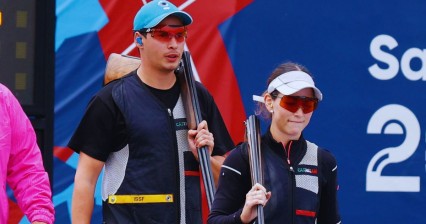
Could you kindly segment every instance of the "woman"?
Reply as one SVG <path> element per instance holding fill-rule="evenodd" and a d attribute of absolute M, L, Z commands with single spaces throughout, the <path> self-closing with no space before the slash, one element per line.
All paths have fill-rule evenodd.
<path fill-rule="evenodd" d="M 54 206 L 51 197 L 52 196 L 48 175 L 44 168 L 40 149 L 37 144 L 35 132 L 29 120 L 18 101 L 9 89 L 0 83 L 0 184 L 2 187 L 0 191 L 0 224 L 9 223 L 9 202 L 6 192 L 6 183 L 12 189 L 18 205 L 29 221 L 33 224 L 54 223 Z"/>
<path fill-rule="evenodd" d="M 222 167 L 218 187 L 208 220 L 208 224 L 221 223 L 252 223 L 257 216 L 256 205 L 264 205 L 265 223 L 323 224 L 340 223 L 337 201 L 337 167 L 335 158 L 331 153 L 304 139 L 302 132 L 308 124 L 317 105 L 322 99 L 322 93 L 315 85 L 308 70 L 302 66 L 294 63 L 284 63 L 275 69 L 268 80 L 268 88 L 259 107 L 261 113 L 267 114 L 271 121 L 268 131 L 262 136 L 261 143 L 262 156 L 263 160 L 264 186 L 256 184 L 252 187 L 247 147 L 247 143 L 240 144 L 229 154 Z"/>

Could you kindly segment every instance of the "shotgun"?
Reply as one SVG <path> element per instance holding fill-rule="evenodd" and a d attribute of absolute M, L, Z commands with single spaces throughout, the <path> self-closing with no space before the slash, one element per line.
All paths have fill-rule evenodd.
<path fill-rule="evenodd" d="M 184 51 L 183 53 L 180 67 L 176 71 L 177 76 L 180 81 L 181 85 L 181 91 L 186 113 L 187 111 L 187 121 L 189 129 L 196 129 L 199 123 L 203 120 L 201 114 L 196 88 L 196 83 L 193 74 L 191 63 L 191 57 L 189 51 Z M 214 198 L 215 188 L 214 181 L 211 168 L 210 159 L 210 154 L 207 146 L 202 146 L 204 147 L 198 148 L 198 155 L 200 166 L 202 176 L 206 193 L 209 210 L 211 210 L 211 206 Z"/>
<path fill-rule="evenodd" d="M 260 129 L 259 120 L 256 115 L 252 115 L 245 121 L 246 133 L 246 137 L 248 144 L 248 150 L 250 166 L 252 185 L 258 183 L 263 185 L 264 181 L 263 174 L 262 162 L 261 151 L 261 146 Z M 264 224 L 264 214 L 262 205 L 257 205 L 257 217 L 256 224 Z"/>

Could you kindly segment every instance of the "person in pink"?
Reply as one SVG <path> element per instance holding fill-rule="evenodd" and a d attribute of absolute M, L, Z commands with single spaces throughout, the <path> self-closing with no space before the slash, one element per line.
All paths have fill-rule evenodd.
<path fill-rule="evenodd" d="M 8 203 L 8 198 L 6 194 L 6 183 L 12 189 L 19 206 L 28 219 L 32 223 L 54 223 L 54 208 L 51 197 L 52 196 L 48 175 L 44 168 L 40 150 L 37 144 L 35 132 L 28 118 L 17 100 L 7 87 L 0 83 L 0 183 L 1 187 L 0 194 L 0 224 L 8 223 L 9 212 Z"/>

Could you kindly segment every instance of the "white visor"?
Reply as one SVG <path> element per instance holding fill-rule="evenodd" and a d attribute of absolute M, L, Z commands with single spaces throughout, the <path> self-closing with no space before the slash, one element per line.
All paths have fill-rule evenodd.
<path fill-rule="evenodd" d="M 268 93 L 272 93 L 274 90 L 278 90 L 281 93 L 285 95 L 290 95 L 299 91 L 306 88 L 311 88 L 315 91 L 315 96 L 320 102 L 323 97 L 321 91 L 316 87 L 314 82 L 310 75 L 302 71 L 290 71 L 282 74 L 276 78 L 269 84 L 268 89 Z"/>

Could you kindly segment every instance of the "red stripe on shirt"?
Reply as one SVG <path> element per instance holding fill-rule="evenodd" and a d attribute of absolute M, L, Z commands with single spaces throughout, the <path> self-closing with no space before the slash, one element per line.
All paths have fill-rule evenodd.
<path fill-rule="evenodd" d="M 296 210 L 296 215 L 305 216 L 311 217 L 315 217 L 316 216 L 316 212 L 304 210 Z"/>

